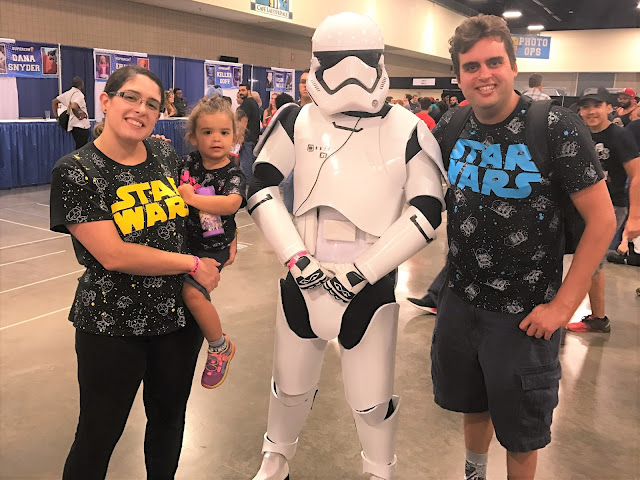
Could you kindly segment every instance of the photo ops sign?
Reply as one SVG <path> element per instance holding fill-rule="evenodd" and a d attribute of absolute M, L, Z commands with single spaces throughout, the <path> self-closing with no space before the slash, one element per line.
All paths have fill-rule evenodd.
<path fill-rule="evenodd" d="M 516 52 L 516 58 L 526 58 L 549 59 L 550 49 L 551 37 L 546 37 L 535 35 L 512 35 L 512 39 Z"/>

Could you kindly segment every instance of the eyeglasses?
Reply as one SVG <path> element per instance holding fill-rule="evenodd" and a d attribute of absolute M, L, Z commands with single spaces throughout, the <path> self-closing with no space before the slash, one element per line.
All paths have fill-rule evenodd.
<path fill-rule="evenodd" d="M 108 94 L 111 95 L 120 97 L 126 101 L 131 104 L 140 104 L 145 103 L 148 109 L 153 112 L 159 112 L 161 107 L 161 103 L 154 99 L 146 99 L 141 96 L 138 92 L 130 91 L 121 91 L 119 92 L 112 92 Z"/>

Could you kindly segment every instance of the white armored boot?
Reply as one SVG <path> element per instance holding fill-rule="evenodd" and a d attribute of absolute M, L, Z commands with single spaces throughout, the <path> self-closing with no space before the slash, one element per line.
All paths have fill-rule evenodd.
<path fill-rule="evenodd" d="M 363 473 L 371 474 L 370 480 L 394 480 L 397 458 L 394 453 L 395 447 L 395 438 L 399 417 L 399 396 L 392 396 L 392 402 L 394 411 L 388 418 L 384 418 L 388 410 L 388 403 L 382 404 L 366 412 L 353 411 L 353 414 L 362 448 Z"/>
<path fill-rule="evenodd" d="M 312 407 L 315 396 L 317 392 L 317 387 L 303 394 L 292 396 L 278 390 L 274 381 L 272 379 L 271 397 L 270 401 L 267 432 L 264 436 L 263 449 L 262 448 L 263 458 L 261 467 L 253 480 L 289 480 L 289 466 L 287 461 L 293 458 L 297 447 L 298 436 Z"/>

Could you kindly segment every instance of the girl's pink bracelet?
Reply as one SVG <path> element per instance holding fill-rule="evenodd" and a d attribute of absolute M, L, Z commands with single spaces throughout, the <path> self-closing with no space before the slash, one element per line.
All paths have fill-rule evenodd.
<path fill-rule="evenodd" d="M 198 270 L 200 265 L 200 261 L 199 257 L 195 256 L 193 256 L 194 261 L 194 265 L 193 268 L 189 273 L 191 276 L 195 275 Z"/>

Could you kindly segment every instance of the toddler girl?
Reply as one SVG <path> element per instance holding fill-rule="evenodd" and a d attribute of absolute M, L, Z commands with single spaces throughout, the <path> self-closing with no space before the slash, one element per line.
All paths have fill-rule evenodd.
<path fill-rule="evenodd" d="M 181 180 L 178 190 L 185 203 L 189 205 L 189 216 L 187 222 L 187 247 L 194 256 L 212 258 L 219 262 L 219 270 L 234 261 L 237 250 L 236 225 L 234 216 L 238 209 L 245 205 L 246 180 L 241 170 L 229 161 L 228 156 L 234 143 L 236 128 L 234 115 L 227 103 L 217 95 L 211 98 L 203 98 L 192 111 L 187 122 L 187 139 L 197 150 L 183 157 Z M 208 357 L 200 384 L 206 388 L 216 388 L 226 379 L 229 364 L 235 353 L 235 344 L 223 334 L 219 316 L 207 293 L 191 275 L 186 275 L 183 290 L 183 299 L 209 342 Z"/>

